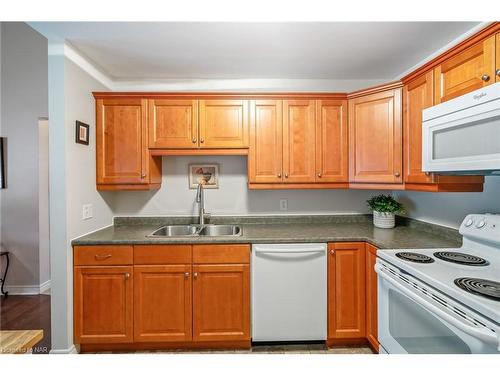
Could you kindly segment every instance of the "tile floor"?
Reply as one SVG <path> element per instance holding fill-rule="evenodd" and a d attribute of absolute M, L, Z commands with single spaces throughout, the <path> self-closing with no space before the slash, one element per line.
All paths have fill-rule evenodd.
<path fill-rule="evenodd" d="M 329 349 L 323 344 L 292 344 L 288 345 L 260 345 L 254 346 L 249 350 L 198 350 L 194 351 L 188 350 L 148 351 L 138 351 L 134 354 L 374 354 L 372 350 L 368 347 L 338 347 Z"/>

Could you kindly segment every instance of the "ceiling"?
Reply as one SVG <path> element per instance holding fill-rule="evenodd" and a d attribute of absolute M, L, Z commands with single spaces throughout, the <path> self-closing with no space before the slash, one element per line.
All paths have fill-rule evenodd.
<path fill-rule="evenodd" d="M 239 79 L 262 78 L 301 79 L 392 80 L 456 38 L 477 26 L 478 22 L 334 22 L 320 23 L 277 23 L 139 22 L 35 22 L 29 24 L 51 40 L 66 40 L 114 80 L 177 79 Z"/>

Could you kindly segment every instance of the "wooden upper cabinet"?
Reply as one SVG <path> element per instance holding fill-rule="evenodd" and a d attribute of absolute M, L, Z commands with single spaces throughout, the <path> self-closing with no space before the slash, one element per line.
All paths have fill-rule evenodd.
<path fill-rule="evenodd" d="M 98 99 L 96 111 L 97 120 L 96 125 L 97 133 L 96 137 L 97 147 L 97 184 L 142 184 L 147 176 L 147 142 L 146 137 L 147 99 L 126 99 Z"/>
<path fill-rule="evenodd" d="M 343 243 L 332 243 L 328 244 L 329 255 L 328 262 L 328 338 L 333 339 L 358 339 L 365 338 L 366 334 L 366 318 L 365 314 L 366 310 L 365 273 L 365 243 L 361 242 L 347 242 Z"/>
<path fill-rule="evenodd" d="M 148 102 L 149 108 L 148 130 L 149 136 L 149 148 L 197 148 L 198 144 L 198 100 L 192 100 L 150 99 Z"/>
<path fill-rule="evenodd" d="M 226 99 L 224 100 L 199 100 L 199 107 L 200 114 L 199 123 L 199 146 L 202 148 L 244 148 L 248 147 L 248 100 L 238 100 Z"/>
<path fill-rule="evenodd" d="M 193 341 L 227 341 L 250 340 L 250 287 L 249 264 L 204 264 L 202 265 L 193 265 Z"/>
<path fill-rule="evenodd" d="M 256 100 L 250 102 L 250 143 L 248 161 L 248 178 L 250 183 L 280 183 L 283 179 L 283 174 L 282 170 L 283 164 L 283 133 L 282 104 L 282 100 Z"/>
<path fill-rule="evenodd" d="M 315 100 L 283 100 L 283 174 L 285 183 L 300 183 L 315 182 L 316 175 L 315 170 L 315 132 L 316 128 L 315 121 Z"/>
<path fill-rule="evenodd" d="M 74 306 L 73 310 L 74 328 L 74 343 L 125 343 L 133 341 L 133 282 L 132 278 L 133 266 L 103 266 L 101 267 L 74 267 L 74 287 L 73 296 Z"/>
<path fill-rule="evenodd" d="M 377 275 L 374 268 L 375 266 L 377 255 L 377 248 L 369 243 L 365 243 L 366 253 L 366 337 L 372 348 L 378 352 L 379 351 L 378 332 L 378 308 Z"/>
<path fill-rule="evenodd" d="M 192 335 L 191 264 L 184 265 L 147 265 L 134 267 L 134 342 L 150 342 L 191 341 Z"/>
<path fill-rule="evenodd" d="M 434 69 L 435 89 L 435 99 L 434 104 L 440 103 L 475 90 L 495 82 L 495 36 L 493 35 L 446 60 Z"/>
<path fill-rule="evenodd" d="M 389 90 L 357 97 L 349 100 L 349 128 L 350 150 L 350 181 L 356 183 L 402 183 L 402 159 L 401 88 Z"/>
<path fill-rule="evenodd" d="M 316 182 L 348 182 L 348 143 L 347 110 L 347 100 L 317 100 L 316 106 Z"/>
<path fill-rule="evenodd" d="M 432 183 L 432 174 L 422 172 L 422 113 L 423 109 L 433 106 L 433 72 L 430 71 L 405 85 L 403 91 L 403 100 L 404 116 L 403 120 L 404 126 L 404 149 L 405 183 Z"/>
<path fill-rule="evenodd" d="M 496 53 L 496 65 L 495 70 L 496 78 L 496 82 L 500 82 L 500 33 L 497 33 L 496 36 L 496 49 L 495 47 Z"/>

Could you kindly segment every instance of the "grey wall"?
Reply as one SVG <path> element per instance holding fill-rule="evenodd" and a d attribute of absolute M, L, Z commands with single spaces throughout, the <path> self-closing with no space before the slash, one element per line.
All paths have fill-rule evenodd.
<path fill-rule="evenodd" d="M 49 97 L 50 131 L 49 135 L 50 191 L 50 215 L 51 219 L 50 234 L 50 259 L 52 286 L 51 295 L 52 346 L 51 353 L 67 353 L 73 346 L 72 311 L 72 258 L 71 239 L 111 224 L 113 214 L 105 198 L 113 201 L 113 195 L 100 194 L 96 191 L 95 156 L 95 104 L 91 91 L 106 91 L 107 87 L 102 85 L 70 61 L 63 56 L 64 50 L 55 46 L 49 57 Z M 76 144 L 74 139 L 76 119 L 90 125 L 90 146 Z M 94 218 L 82 221 L 82 207 L 84 203 L 93 205 Z"/>
<path fill-rule="evenodd" d="M 195 214 L 197 209 L 195 202 L 195 190 L 188 188 L 188 163 L 218 163 L 220 167 L 219 189 L 206 189 L 205 194 L 206 211 L 219 215 L 285 214 L 302 214 L 365 213 L 369 211 L 365 201 L 372 195 L 379 192 L 374 191 L 352 190 L 247 190 L 247 157 L 231 156 L 209 157 L 196 156 L 192 157 L 163 157 L 163 167 L 162 186 L 160 190 L 149 192 L 114 192 L 115 199 L 111 203 L 115 215 L 188 215 Z M 288 211 L 284 212 L 279 210 L 279 201 L 282 197 L 288 199 Z"/>
<path fill-rule="evenodd" d="M 39 260 L 38 169 L 38 117 L 48 116 L 47 51 L 47 40 L 24 23 L 6 23 L 1 24 L 1 77 L 1 108 L 2 136 L 7 137 L 8 160 L 7 175 L 7 189 L 2 191 L 1 222 L 1 238 L 3 246 L 12 252 L 12 261 L 7 282 L 8 289 L 22 291 L 39 285 Z"/>
<path fill-rule="evenodd" d="M 418 219 L 454 228 L 458 228 L 464 217 L 470 213 L 500 213 L 500 177 L 486 177 L 484 191 L 480 193 L 437 193 L 415 192 L 401 192 L 393 194 L 407 207 L 407 216 Z"/>

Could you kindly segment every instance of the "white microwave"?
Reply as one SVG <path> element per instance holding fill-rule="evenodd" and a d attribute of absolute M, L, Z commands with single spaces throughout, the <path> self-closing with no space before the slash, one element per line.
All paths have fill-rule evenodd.
<path fill-rule="evenodd" d="M 500 175 L 500 82 L 494 84 L 456 98 L 441 104 L 423 110 L 422 155 L 422 170 L 428 172 L 437 172 L 441 173 L 487 175 Z"/>

